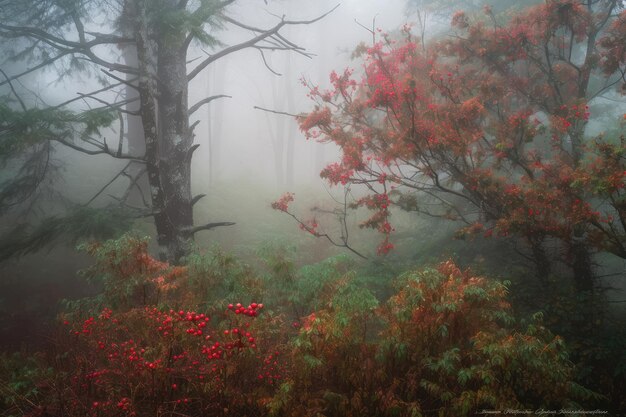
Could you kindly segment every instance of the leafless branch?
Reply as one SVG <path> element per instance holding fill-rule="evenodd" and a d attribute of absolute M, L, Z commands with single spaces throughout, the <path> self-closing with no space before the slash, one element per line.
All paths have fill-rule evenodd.
<path fill-rule="evenodd" d="M 195 196 L 194 196 L 191 201 L 191 206 L 193 206 L 200 200 L 207 195 L 205 194 L 199 194 Z"/>
<path fill-rule="evenodd" d="M 118 77 L 106 70 L 102 69 L 101 70 L 102 72 L 108 76 L 114 79 L 120 83 L 130 87 L 136 90 L 138 90 L 138 86 L 134 85 L 133 82 L 134 81 L 138 79 L 138 77 L 136 77 L 130 80 L 126 80 L 120 77 Z"/>
<path fill-rule="evenodd" d="M 262 48 L 260 47 L 255 47 L 259 52 L 262 58 L 262 60 L 265 66 L 269 71 L 275 75 L 280 76 L 282 76 L 282 74 L 278 72 L 271 68 L 266 59 Z"/>
<path fill-rule="evenodd" d="M 105 143 L 103 147 L 97 146 L 100 149 L 92 150 L 84 148 L 71 142 L 69 142 L 59 136 L 50 138 L 51 141 L 54 141 L 75 150 L 88 155 L 107 155 L 117 159 L 124 159 L 131 160 L 144 163 L 145 161 L 143 158 L 129 155 L 122 155 L 118 156 L 110 151 Z"/>
<path fill-rule="evenodd" d="M 90 204 L 99 196 L 118 178 L 124 174 L 126 169 L 131 165 L 133 161 L 129 161 L 117 174 L 102 187 L 101 187 L 99 191 L 94 194 L 83 206 L 87 206 Z"/>
<path fill-rule="evenodd" d="M 331 236 L 326 233 L 320 233 L 316 231 L 311 229 L 307 224 L 300 220 L 297 216 L 292 213 L 288 211 L 282 211 L 292 217 L 302 228 L 314 236 L 320 238 L 324 238 L 330 242 L 334 246 L 344 248 L 348 250 L 363 259 L 368 259 L 367 257 L 356 250 L 347 243 L 347 239 L 342 239 L 342 243 L 336 242 Z"/>
<path fill-rule="evenodd" d="M 26 111 L 27 109 L 23 101 L 20 96 L 15 89 L 11 81 L 5 72 L 1 69 L 0 70 L 0 71 L 7 81 L 12 92 L 20 104 L 21 107 L 23 111 Z"/>
<path fill-rule="evenodd" d="M 192 227 L 182 231 L 184 232 L 193 235 L 196 233 L 200 231 L 206 230 L 210 230 L 217 227 L 230 226 L 237 224 L 234 222 L 214 222 L 212 223 L 206 223 L 208 224 Z"/>
<path fill-rule="evenodd" d="M 259 110 L 276 114 L 289 116 L 292 117 L 298 117 L 300 116 L 292 113 L 290 113 L 281 111 L 273 110 L 257 106 L 255 106 L 252 108 Z"/>
<path fill-rule="evenodd" d="M 76 93 L 82 98 L 88 98 L 103 104 L 106 108 L 115 109 L 119 112 L 135 116 L 138 116 L 140 113 L 136 111 L 130 111 L 121 109 L 121 107 L 133 102 L 138 101 L 139 97 L 129 99 L 114 103 L 110 103 L 104 100 L 99 98 L 92 95 L 87 96 L 80 93 Z"/>
<path fill-rule="evenodd" d="M 77 97 L 73 98 L 61 103 L 54 106 L 54 108 L 60 108 L 75 101 L 83 99 L 83 98 L 93 96 L 102 92 L 106 91 L 124 84 L 127 82 L 131 82 L 137 80 L 137 76 L 131 80 L 121 82 L 107 86 L 89 93 L 85 93 L 81 94 Z"/>
<path fill-rule="evenodd" d="M 260 33 L 256 36 L 248 40 L 226 48 L 210 56 L 204 60 L 189 73 L 187 77 L 189 81 L 196 77 L 203 69 L 213 62 L 227 55 L 246 48 L 251 47 L 273 35 L 277 35 L 281 28 L 285 26 L 298 25 L 306 25 L 314 23 L 322 19 L 335 10 L 340 5 L 338 5 L 329 11 L 311 20 L 293 21 L 283 19 L 277 24 L 275 26 Z"/>
<path fill-rule="evenodd" d="M 232 98 L 232 96 L 228 95 L 221 94 L 219 95 L 211 96 L 203 99 L 190 107 L 188 113 L 190 115 L 200 109 L 202 105 L 207 104 L 216 99 L 223 98 Z"/>
<path fill-rule="evenodd" d="M 121 173 L 130 180 L 130 182 L 122 198 L 125 204 L 129 197 L 132 189 L 135 188 L 137 189 L 141 197 L 144 207 L 151 207 L 147 200 L 144 194 L 142 189 L 138 183 L 142 176 L 147 172 L 147 168 L 144 166 L 133 176 L 125 172 Z"/>

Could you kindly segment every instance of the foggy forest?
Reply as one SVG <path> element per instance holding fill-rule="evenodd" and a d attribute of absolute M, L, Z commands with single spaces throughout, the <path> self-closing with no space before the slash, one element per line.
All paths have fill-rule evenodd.
<path fill-rule="evenodd" d="M 626 3 L 622 0 L 0 0 L 0 417 L 247 417 L 458 417 L 482 415 L 626 416 Z"/>

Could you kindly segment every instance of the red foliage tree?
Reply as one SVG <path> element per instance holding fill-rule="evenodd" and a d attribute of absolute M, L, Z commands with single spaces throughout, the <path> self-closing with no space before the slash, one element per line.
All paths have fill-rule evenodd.
<path fill-rule="evenodd" d="M 550 261 L 545 251 L 546 240 L 559 242 L 565 249 L 565 259 L 571 266 L 579 290 L 593 290 L 592 252 L 604 250 L 626 259 L 626 210 L 624 183 L 626 172 L 623 137 L 585 138 L 585 131 L 592 112 L 588 105 L 598 95 L 625 83 L 625 58 L 626 14 L 617 0 L 589 1 L 559 0 L 526 9 L 501 25 L 487 8 L 485 19 L 474 21 L 460 11 L 451 20 L 456 35 L 422 49 L 406 28 L 400 41 L 385 35 L 371 47 L 361 46 L 357 51 L 364 59 L 362 78 L 356 80 L 352 70 L 331 74 L 332 89 L 325 91 L 309 84 L 311 98 L 316 102 L 315 110 L 299 119 L 307 138 L 338 144 L 342 153 L 341 160 L 326 167 L 320 175 L 334 185 L 364 185 L 371 193 L 353 204 L 373 210 L 373 215 L 361 225 L 385 234 L 379 253 L 390 250 L 389 205 L 397 205 L 430 215 L 465 222 L 464 233 L 520 237 L 527 243 L 542 278 L 550 274 Z"/>

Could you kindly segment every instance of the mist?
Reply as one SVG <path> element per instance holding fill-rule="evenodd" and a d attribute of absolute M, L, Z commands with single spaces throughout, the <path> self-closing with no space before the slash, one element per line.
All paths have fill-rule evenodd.
<path fill-rule="evenodd" d="M 172 1 L 114 0 L 78 2 L 0 0 L 0 345 L 0 397 L 7 416 L 152 415 L 454 415 L 551 410 L 585 414 L 595 409 L 612 416 L 625 411 L 620 393 L 626 374 L 624 351 L 626 239 L 625 83 L 624 1 L 344 0 Z"/>

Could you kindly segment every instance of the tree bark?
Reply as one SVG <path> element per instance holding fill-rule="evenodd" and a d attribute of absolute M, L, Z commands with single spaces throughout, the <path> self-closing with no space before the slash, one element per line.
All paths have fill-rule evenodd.
<path fill-rule="evenodd" d="M 569 257 L 571 260 L 571 266 L 574 276 L 574 283 L 578 292 L 593 293 L 594 287 L 595 275 L 592 266 L 592 257 L 590 253 L 588 245 L 584 241 L 576 239 L 576 235 L 574 241 L 569 244 Z"/>
<path fill-rule="evenodd" d="M 154 28 L 149 19 L 146 8 L 146 2 L 140 0 L 136 2 L 137 24 L 135 28 L 139 74 L 140 113 L 144 132 L 146 165 L 160 258 L 173 263 L 178 263 L 182 257 L 189 253 L 192 244 L 193 236 L 189 231 L 193 228 L 190 167 L 193 141 L 193 136 L 188 120 L 186 54 L 184 46 L 185 34 L 172 28 L 166 34 Z M 175 7 L 176 1 L 169 1 L 169 7 Z"/>
<path fill-rule="evenodd" d="M 544 237 L 534 238 L 529 238 L 529 245 L 531 246 L 532 256 L 535 266 L 535 274 L 540 283 L 545 287 L 547 287 L 549 278 L 552 271 L 552 263 L 544 247 Z"/>
<path fill-rule="evenodd" d="M 160 248 L 160 257 L 165 260 L 176 263 L 189 252 L 193 243 L 193 235 L 189 232 L 193 227 L 193 217 L 191 187 L 191 161 L 193 150 L 193 133 L 189 126 L 188 107 L 188 90 L 186 64 L 185 32 L 176 28 L 169 27 L 166 33 L 162 30 L 157 33 L 159 94 L 158 99 L 158 138 L 157 155 L 160 178 L 159 186 L 166 197 L 163 201 L 160 213 L 155 217 L 158 243 Z M 174 10 L 179 1 L 171 0 L 165 3 Z"/>

